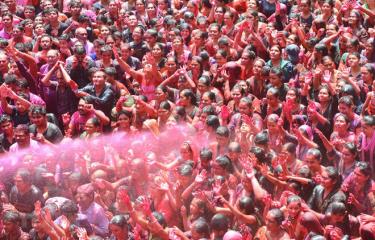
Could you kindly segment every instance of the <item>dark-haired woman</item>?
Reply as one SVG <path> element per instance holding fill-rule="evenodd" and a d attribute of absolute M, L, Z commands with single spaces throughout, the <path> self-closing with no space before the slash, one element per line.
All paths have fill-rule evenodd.
<path fill-rule="evenodd" d="M 284 83 L 289 81 L 293 76 L 294 78 L 295 72 L 294 67 L 292 63 L 286 60 L 282 59 L 282 54 L 281 56 L 282 51 L 281 47 L 278 45 L 274 45 L 270 48 L 269 53 L 270 59 L 267 63 L 268 66 L 272 68 L 273 67 L 280 68 L 283 74 L 283 78 L 282 80 Z"/>
<path fill-rule="evenodd" d="M 303 226 L 301 224 L 301 220 L 304 214 L 304 212 L 302 209 L 303 200 L 298 196 L 297 195 L 293 195 L 289 197 L 288 196 L 287 203 L 285 210 L 286 220 L 283 225 L 284 225 L 285 229 L 288 230 L 288 234 L 293 238 L 297 240 L 303 240 L 306 234 L 303 230 Z"/>
<path fill-rule="evenodd" d="M 266 87 L 266 83 L 263 69 L 265 65 L 265 61 L 260 58 L 258 58 L 254 60 L 252 74 L 253 72 L 253 76 L 248 79 L 247 81 L 249 85 L 249 90 L 253 95 L 259 99 L 265 98 L 267 90 Z M 241 62 L 242 60 L 243 62 L 242 57 L 246 57 L 250 58 L 250 52 L 248 55 L 243 55 L 241 58 Z"/>
<path fill-rule="evenodd" d="M 362 43 L 365 43 L 369 36 L 366 30 L 366 29 L 363 28 L 362 23 L 362 17 L 360 12 L 356 10 L 352 10 L 350 13 L 348 20 L 348 24 L 352 31 L 353 35 L 357 37 Z"/>
<path fill-rule="evenodd" d="M 86 123 L 85 124 L 85 130 L 80 136 L 81 139 L 89 139 L 91 138 L 100 136 L 102 131 L 101 126 L 102 126 L 99 119 L 95 117 L 88 119 Z"/>
<path fill-rule="evenodd" d="M 262 117 L 258 114 L 253 112 L 253 101 L 248 97 L 243 97 L 240 101 L 238 106 L 239 112 L 233 115 L 228 126 L 231 131 L 235 131 L 240 129 L 244 125 L 248 126 L 251 133 L 255 134 L 260 132 L 262 130 L 263 122 Z"/>
<path fill-rule="evenodd" d="M 270 239 L 277 240 L 287 240 L 291 239 L 288 233 L 284 230 L 282 226 L 282 222 L 284 221 L 284 216 L 283 212 L 279 209 L 275 208 L 270 210 L 267 214 L 265 219 L 266 225 L 260 228 L 257 232 L 254 238 L 254 239 L 261 240 L 266 240 Z"/>
<path fill-rule="evenodd" d="M 130 225 L 129 225 L 127 220 L 125 216 L 123 215 L 115 215 L 110 221 L 109 225 L 109 229 L 112 234 L 109 239 L 112 240 L 129 240 L 133 239 L 131 234 L 129 232 Z"/>
<path fill-rule="evenodd" d="M 341 152 L 344 143 L 349 142 L 354 142 L 355 140 L 355 135 L 353 132 L 349 131 L 350 122 L 347 116 L 341 113 L 339 113 L 335 116 L 334 121 L 334 130 L 330 137 L 330 140 L 337 150 Z"/>
<path fill-rule="evenodd" d="M 176 120 L 172 114 L 173 110 L 171 105 L 168 101 L 164 101 L 160 103 L 158 111 L 158 118 L 157 120 L 160 131 L 167 127 L 170 127 L 176 125 Z"/>
<path fill-rule="evenodd" d="M 320 213 L 325 213 L 329 207 L 330 203 L 334 201 L 340 201 L 345 202 L 346 198 L 345 194 L 340 190 L 341 182 L 342 184 L 342 179 L 337 170 L 333 167 L 328 167 L 323 171 L 321 176 L 322 180 L 321 184 L 315 187 L 311 196 L 308 202 L 309 207 L 314 211 Z"/>
<path fill-rule="evenodd" d="M 358 162 L 355 166 L 354 171 L 347 177 L 342 185 L 342 189 L 348 196 L 348 203 L 350 207 L 349 212 L 355 216 L 361 213 L 369 214 L 373 213 L 372 206 L 373 208 L 374 196 L 372 193 L 372 185 L 373 183 L 371 179 L 371 167 L 369 163 L 363 162 Z"/>
<path fill-rule="evenodd" d="M 372 91 L 374 89 L 372 88 L 375 77 L 375 66 L 372 64 L 368 63 L 361 67 L 361 79 L 359 82 L 359 84 L 361 88 L 361 94 L 360 94 L 362 102 L 365 102 L 367 93 Z"/>
<path fill-rule="evenodd" d="M 241 227 L 244 223 L 246 227 L 253 236 L 257 231 L 258 229 L 261 225 L 261 217 L 256 207 L 255 206 L 254 200 L 250 197 L 246 196 L 240 198 L 236 204 L 236 206 L 234 206 L 228 201 L 223 197 L 220 197 L 221 202 L 223 202 L 225 208 L 226 206 L 233 215 L 234 219 L 234 228 L 237 229 Z"/>
<path fill-rule="evenodd" d="M 128 133 L 135 132 L 136 130 L 136 129 L 132 127 L 133 119 L 133 114 L 131 111 L 123 110 L 116 114 L 116 118 L 115 127 L 113 130 L 114 133 L 119 132 Z"/>
<path fill-rule="evenodd" d="M 199 112 L 199 108 L 196 105 L 196 96 L 193 92 L 193 91 L 189 89 L 186 89 L 180 92 L 180 98 L 178 102 L 178 105 L 183 106 L 185 109 L 188 116 L 192 119 L 194 119 L 195 115 Z"/>
<path fill-rule="evenodd" d="M 172 109 L 174 109 L 175 105 L 174 103 L 169 100 L 169 97 L 168 88 L 162 85 L 159 85 L 155 90 L 155 99 L 150 102 L 150 104 L 154 109 L 158 110 L 161 103 L 161 102 L 166 101 L 171 105 Z"/>

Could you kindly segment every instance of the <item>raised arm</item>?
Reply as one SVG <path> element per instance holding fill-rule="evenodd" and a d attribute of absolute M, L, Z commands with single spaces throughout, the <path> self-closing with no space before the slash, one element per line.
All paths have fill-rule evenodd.
<path fill-rule="evenodd" d="M 71 89 L 72 91 L 76 91 L 78 88 L 78 84 L 73 81 L 68 73 L 64 67 L 63 63 L 61 62 L 59 62 L 58 65 L 61 72 L 63 76 L 64 80 L 68 85 Z"/>
<path fill-rule="evenodd" d="M 27 100 L 19 96 L 9 88 L 4 85 L 3 84 L 0 88 L 1 102 L 1 106 L 4 111 L 8 114 L 10 114 L 12 113 L 12 109 L 8 103 L 7 104 L 6 98 L 8 97 L 13 100 L 18 102 L 22 105 L 27 109 L 29 109 L 31 105 L 31 103 Z"/>
<path fill-rule="evenodd" d="M 56 63 L 47 73 L 42 79 L 41 81 L 44 86 L 50 86 L 51 84 L 50 78 L 51 78 L 53 74 L 58 68 L 59 63 L 57 61 Z"/>
<path fill-rule="evenodd" d="M 118 61 L 119 65 L 121 68 L 122 69 L 131 76 L 137 81 L 142 84 L 142 80 L 144 76 L 143 73 L 141 73 L 133 69 L 120 57 L 116 48 L 114 46 L 113 48 L 113 52 L 116 60 Z"/>

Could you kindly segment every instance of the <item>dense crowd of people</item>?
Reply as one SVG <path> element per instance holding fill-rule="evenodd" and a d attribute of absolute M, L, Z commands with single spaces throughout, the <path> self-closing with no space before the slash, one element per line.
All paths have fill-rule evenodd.
<path fill-rule="evenodd" d="M 5 0 L 0 3 L 0 240 L 63 240 L 67 239 L 154 240 L 202 239 L 219 240 L 308 240 L 375 239 L 375 52 L 375 0 L 365 0 L 85 0 Z"/>

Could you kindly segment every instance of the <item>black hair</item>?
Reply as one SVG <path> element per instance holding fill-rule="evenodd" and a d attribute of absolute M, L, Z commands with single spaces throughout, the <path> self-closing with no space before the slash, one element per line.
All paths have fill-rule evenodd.
<path fill-rule="evenodd" d="M 316 148 L 312 148 L 308 150 L 307 153 L 309 155 L 313 155 L 315 159 L 316 158 L 320 163 L 322 159 L 322 154 L 320 150 Z"/>
<path fill-rule="evenodd" d="M 295 155 L 297 146 L 296 144 L 291 142 L 288 142 L 284 144 L 283 147 L 284 148 L 285 148 L 288 153 Z"/>
<path fill-rule="evenodd" d="M 210 233 L 209 225 L 205 219 L 201 217 L 199 218 L 193 222 L 192 227 L 196 232 L 205 237 L 209 237 Z"/>
<path fill-rule="evenodd" d="M 2 218 L 3 222 L 9 222 L 19 225 L 21 222 L 21 217 L 19 213 L 17 212 L 19 211 L 12 210 L 8 210 L 3 213 L 3 217 Z"/>
<path fill-rule="evenodd" d="M 90 118 L 86 121 L 91 121 L 95 128 L 96 127 L 97 128 L 101 126 L 100 120 L 96 117 L 92 117 Z"/>
<path fill-rule="evenodd" d="M 229 170 L 229 168 L 231 164 L 231 163 L 230 159 L 226 156 L 225 155 L 223 156 L 218 156 L 215 160 L 216 163 L 222 168 L 226 170 Z"/>
<path fill-rule="evenodd" d="M 6 74 L 4 77 L 4 83 L 9 84 L 16 84 L 17 80 L 17 76 L 14 74 Z"/>
<path fill-rule="evenodd" d="M 203 160 L 208 161 L 212 160 L 213 155 L 212 151 L 208 148 L 202 148 L 200 151 L 200 159 L 205 159 Z"/>
<path fill-rule="evenodd" d="M 357 150 L 357 146 L 352 142 L 348 142 L 344 143 L 343 147 L 349 151 L 352 155 L 357 156 L 358 151 Z"/>
<path fill-rule="evenodd" d="M 229 221 L 228 217 L 223 214 L 219 213 L 216 213 L 212 218 L 210 223 L 211 227 L 212 230 L 221 231 L 226 231 L 228 229 L 229 225 Z"/>
<path fill-rule="evenodd" d="M 238 203 L 240 210 L 242 210 L 243 213 L 247 215 L 254 214 L 255 212 L 255 206 L 254 202 L 252 198 L 247 196 L 242 196 L 244 197 L 240 198 Z"/>
<path fill-rule="evenodd" d="M 201 114 L 204 113 L 206 113 L 208 115 L 217 115 L 217 114 L 215 109 L 216 108 L 211 105 L 206 105 L 208 106 L 203 107 Z"/>
<path fill-rule="evenodd" d="M 348 212 L 347 211 L 345 204 L 341 202 L 334 202 L 330 204 L 330 206 L 331 214 L 344 215 Z"/>
<path fill-rule="evenodd" d="M 179 168 L 178 166 L 178 171 L 181 176 L 192 176 L 193 170 L 192 166 L 188 164 L 185 164 L 181 165 Z"/>
<path fill-rule="evenodd" d="M 79 211 L 78 205 L 73 201 L 72 200 L 69 200 L 65 201 L 62 205 L 60 209 L 61 213 L 65 215 L 70 215 L 78 213 Z"/>
<path fill-rule="evenodd" d="M 16 81 L 18 82 L 16 83 L 19 88 L 24 89 L 29 89 L 29 85 L 28 81 L 24 80 L 18 80 L 20 81 Z"/>
<path fill-rule="evenodd" d="M 105 74 L 106 74 L 110 76 L 115 76 L 117 73 L 115 68 L 113 67 L 106 67 L 104 70 Z"/>
<path fill-rule="evenodd" d="M 288 205 L 293 202 L 299 202 L 300 206 L 302 202 L 302 200 L 299 196 L 295 195 L 291 195 L 293 196 L 288 197 L 287 201 L 287 205 Z"/>
<path fill-rule="evenodd" d="M 353 99 L 351 96 L 344 96 L 340 98 L 338 102 L 340 104 L 344 104 L 349 107 L 351 107 L 349 108 L 353 107 L 354 104 Z"/>
<path fill-rule="evenodd" d="M 268 132 L 264 131 L 260 132 L 255 135 L 254 142 L 255 144 L 266 145 L 268 144 L 269 140 Z"/>
<path fill-rule="evenodd" d="M 133 118 L 133 113 L 130 111 L 124 110 L 120 110 L 122 111 L 118 112 L 116 116 L 117 116 L 117 120 L 118 119 L 120 115 L 126 115 L 130 120 L 130 122 Z"/>
<path fill-rule="evenodd" d="M 205 91 L 207 92 L 204 92 L 202 96 L 205 95 L 207 95 L 209 99 L 213 102 L 214 102 L 216 101 L 216 97 L 215 93 L 214 93 L 210 91 Z"/>
<path fill-rule="evenodd" d="M 110 221 L 110 224 L 115 225 L 122 228 L 127 228 L 128 226 L 128 222 L 125 216 L 123 215 L 115 215 L 115 217 L 114 215 Z"/>
<path fill-rule="evenodd" d="M 30 172 L 26 169 L 22 168 L 20 169 L 16 172 L 15 176 L 20 176 L 23 182 L 30 184 L 31 184 L 32 180 L 32 176 Z"/>
<path fill-rule="evenodd" d="M 220 125 L 220 121 L 219 118 L 215 115 L 210 115 L 208 116 L 207 116 L 206 120 L 206 124 L 211 127 L 212 127 L 215 132 L 216 130 Z"/>
<path fill-rule="evenodd" d="M 250 150 L 250 152 L 254 154 L 257 160 L 262 163 L 267 163 L 269 162 L 269 158 L 267 157 L 264 149 L 256 146 L 253 146 Z"/>
<path fill-rule="evenodd" d="M 2 114 L 1 116 L 0 114 L 0 124 L 2 124 L 6 122 L 11 122 L 12 120 L 10 116 L 6 114 Z"/>
<path fill-rule="evenodd" d="M 190 102 L 192 105 L 196 105 L 196 96 L 192 90 L 190 89 L 184 89 L 181 93 L 183 96 L 189 98 Z"/>
<path fill-rule="evenodd" d="M 164 109 L 170 111 L 171 110 L 171 106 L 169 102 L 167 101 L 162 101 L 159 106 L 159 109 Z"/>
<path fill-rule="evenodd" d="M 284 216 L 283 212 L 279 209 L 278 208 L 274 208 L 270 210 L 269 209 L 269 214 L 271 214 L 274 218 L 277 224 L 281 226 L 283 221 L 284 221 Z"/>
<path fill-rule="evenodd" d="M 359 171 L 367 177 L 371 176 L 371 167 L 369 163 L 367 162 L 357 162 L 356 164 L 356 168 L 360 170 Z"/>
<path fill-rule="evenodd" d="M 362 120 L 365 125 L 371 126 L 375 126 L 375 116 L 373 115 L 367 115 L 363 117 Z"/>
<path fill-rule="evenodd" d="M 228 138 L 230 134 L 230 132 L 228 128 L 229 127 L 223 126 L 219 126 L 216 130 L 216 134 L 220 136 L 222 136 Z"/>
<path fill-rule="evenodd" d="M 335 181 L 335 184 L 334 189 L 340 188 L 342 181 L 342 176 L 341 176 L 336 168 L 332 166 L 329 166 L 325 168 L 325 171 L 330 179 L 333 181 Z"/>
<path fill-rule="evenodd" d="M 41 115 L 46 116 L 46 108 L 44 106 L 34 105 L 30 108 L 30 114 L 33 115 Z"/>
<path fill-rule="evenodd" d="M 82 46 L 76 46 L 74 49 L 74 54 L 81 55 L 86 55 L 86 51 L 84 47 Z"/>

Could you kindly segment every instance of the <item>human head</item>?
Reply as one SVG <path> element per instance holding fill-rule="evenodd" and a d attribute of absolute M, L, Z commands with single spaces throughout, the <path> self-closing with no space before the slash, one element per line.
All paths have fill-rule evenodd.
<path fill-rule="evenodd" d="M 41 106 L 35 105 L 31 107 L 30 111 L 30 115 L 32 123 L 36 125 L 38 127 L 44 126 L 47 124 L 47 120 L 46 113 L 47 115 L 46 108 L 43 106 Z"/>
<path fill-rule="evenodd" d="M 194 240 L 198 240 L 204 238 L 209 238 L 210 234 L 209 224 L 207 222 L 204 218 L 199 218 L 193 222 L 191 228 L 192 239 Z"/>
<path fill-rule="evenodd" d="M 316 170 L 320 168 L 320 164 L 322 159 L 322 155 L 319 149 L 313 148 L 312 148 L 308 150 L 305 157 L 305 160 L 304 160 L 309 168 L 312 170 Z"/>
<path fill-rule="evenodd" d="M 210 223 L 212 232 L 214 233 L 216 237 L 223 237 L 227 231 L 229 227 L 229 221 L 228 217 L 223 214 L 219 213 L 216 213 L 212 218 Z"/>
<path fill-rule="evenodd" d="M 30 135 L 29 128 L 28 126 L 24 124 L 19 124 L 14 130 L 14 136 L 15 140 L 19 146 L 21 148 L 25 148 L 29 147 L 30 143 Z"/>
<path fill-rule="evenodd" d="M 21 217 L 19 213 L 17 211 L 13 210 L 7 210 L 9 211 L 5 211 L 3 214 L 2 220 L 4 225 L 4 230 L 7 234 L 11 235 L 13 234 L 17 234 L 17 230 L 18 232 L 20 227 L 21 221 Z"/>
<path fill-rule="evenodd" d="M 94 188 L 92 184 L 90 182 L 89 184 L 85 184 L 78 187 L 77 189 L 76 200 L 81 209 L 84 210 L 88 209 L 94 200 Z"/>
<path fill-rule="evenodd" d="M 124 215 L 115 215 L 115 217 L 114 215 L 110 221 L 109 228 L 109 229 L 114 236 L 118 239 L 127 239 L 128 237 L 128 230 L 129 226 L 127 220 Z"/>
<path fill-rule="evenodd" d="M 268 211 L 265 221 L 266 221 L 266 223 L 267 229 L 272 232 L 279 232 L 279 230 L 281 227 L 282 223 L 284 220 L 284 216 L 283 212 L 279 209 L 277 208 L 275 208 Z"/>

